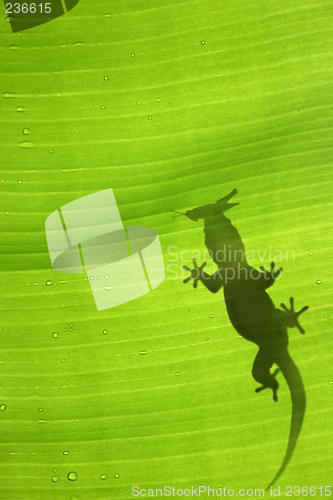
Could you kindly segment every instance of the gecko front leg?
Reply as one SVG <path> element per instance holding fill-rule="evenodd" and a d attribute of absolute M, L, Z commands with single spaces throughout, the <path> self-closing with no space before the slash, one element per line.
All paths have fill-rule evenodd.
<path fill-rule="evenodd" d="M 260 284 L 261 284 L 262 288 L 267 289 L 271 287 L 279 277 L 282 272 L 282 268 L 279 268 L 276 272 L 275 269 L 275 263 L 271 261 L 271 267 L 270 271 L 266 270 L 263 266 L 259 266 L 262 272 Z"/>
<path fill-rule="evenodd" d="M 193 257 L 192 261 L 194 266 L 192 269 L 186 266 L 182 268 L 190 272 L 190 276 L 182 281 L 186 284 L 191 280 L 193 280 L 193 287 L 197 289 L 198 281 L 202 282 L 205 287 L 212 293 L 216 293 L 220 290 L 224 283 L 219 271 L 215 272 L 212 276 L 208 274 L 203 270 L 207 263 L 205 261 L 199 268 L 196 261 Z"/>
<path fill-rule="evenodd" d="M 286 305 L 282 303 L 280 305 L 282 309 L 284 309 L 285 312 L 283 316 L 283 320 L 285 324 L 286 327 L 291 328 L 297 327 L 301 334 L 305 334 L 305 331 L 301 326 L 299 323 L 298 318 L 302 313 L 306 312 L 309 308 L 308 306 L 304 306 L 300 311 L 296 312 L 294 309 L 294 300 L 292 296 L 289 300 L 290 302 L 290 309 L 288 309 Z"/>

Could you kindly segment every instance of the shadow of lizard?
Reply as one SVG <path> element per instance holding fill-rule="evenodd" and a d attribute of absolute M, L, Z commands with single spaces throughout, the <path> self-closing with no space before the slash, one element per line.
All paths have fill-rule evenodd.
<path fill-rule="evenodd" d="M 229 318 L 236 331 L 244 338 L 256 344 L 259 348 L 252 367 L 252 376 L 260 385 L 255 392 L 270 388 L 273 392 L 273 401 L 277 401 L 278 382 L 276 376 L 280 370 L 287 382 L 291 394 L 292 406 L 291 424 L 287 449 L 282 463 L 277 473 L 267 488 L 267 490 L 276 482 L 287 466 L 295 449 L 305 415 L 306 401 L 305 390 L 300 373 L 288 351 L 288 337 L 287 328 L 297 327 L 301 334 L 305 333 L 298 321 L 298 316 L 307 310 L 308 306 L 303 307 L 298 313 L 294 309 L 294 299 L 290 297 L 290 309 L 281 303 L 282 310 L 276 309 L 267 291 L 281 274 L 282 269 L 275 270 L 275 265 L 272 261 L 270 272 L 262 267 L 260 271 L 250 266 L 246 260 L 244 244 L 238 231 L 223 213 L 239 203 L 227 203 L 238 192 L 235 188 L 231 193 L 216 202 L 186 211 L 185 215 L 193 221 L 204 220 L 205 244 L 213 261 L 218 267 L 218 271 L 209 276 L 204 270 L 206 261 L 199 267 L 193 258 L 193 269 L 183 266 L 191 275 L 183 281 L 186 283 L 192 280 L 195 289 L 199 281 L 212 293 L 216 293 L 223 287 L 226 307 Z M 271 373 L 273 363 L 279 367 Z"/>

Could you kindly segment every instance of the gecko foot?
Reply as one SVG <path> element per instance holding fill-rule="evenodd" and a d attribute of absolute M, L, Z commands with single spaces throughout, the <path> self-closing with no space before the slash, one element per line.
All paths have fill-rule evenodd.
<path fill-rule="evenodd" d="M 258 393 L 267 388 L 271 388 L 273 392 L 273 398 L 274 402 L 277 402 L 278 401 L 277 392 L 279 385 L 276 379 L 275 380 L 276 375 L 280 372 L 280 368 L 277 368 L 271 375 L 272 379 L 270 380 L 269 384 L 265 385 L 263 385 L 255 389 L 255 392 Z"/>
<path fill-rule="evenodd" d="M 261 282 L 264 284 L 264 288 L 266 289 L 272 286 L 275 281 L 276 280 L 277 280 L 282 272 L 282 268 L 279 268 L 276 272 L 275 269 L 275 263 L 271 261 L 271 269 L 270 271 L 266 270 L 263 266 L 259 266 L 262 272 L 262 277 L 263 277 L 265 281 Z"/>
<path fill-rule="evenodd" d="M 193 282 L 193 287 L 197 289 L 198 282 L 202 276 L 203 270 L 207 263 L 205 261 L 199 268 L 198 266 L 195 258 L 193 258 L 192 261 L 195 267 L 191 269 L 183 264 L 182 268 L 190 272 L 190 276 L 183 280 L 183 284 L 189 282 L 192 278 Z"/>
<path fill-rule="evenodd" d="M 298 318 L 302 313 L 306 312 L 309 308 L 308 306 L 304 306 L 300 311 L 296 312 L 294 309 L 294 298 L 292 297 L 291 296 L 289 300 L 290 304 L 290 309 L 288 309 L 286 305 L 282 303 L 281 304 L 281 308 L 284 309 L 285 313 L 286 322 L 286 326 L 290 328 L 297 327 L 301 334 L 305 334 L 305 330 L 301 327 L 299 323 Z"/>
<path fill-rule="evenodd" d="M 277 402 L 278 400 L 277 394 L 278 384 L 277 387 L 263 386 L 261 386 L 255 389 L 255 392 L 258 393 L 265 389 L 270 388 L 272 388 L 273 392 L 273 398 L 274 402 Z"/>

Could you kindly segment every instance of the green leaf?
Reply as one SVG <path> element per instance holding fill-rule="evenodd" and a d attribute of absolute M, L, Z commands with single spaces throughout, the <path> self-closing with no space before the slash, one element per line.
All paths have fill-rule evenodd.
<path fill-rule="evenodd" d="M 332 265 L 332 60 L 332 11 L 330 2 L 288 1 L 135 1 L 97 2 L 82 0 L 70 12 L 43 25 L 13 34 L 1 5 L 0 43 L 1 239 L 0 405 L 1 453 L 0 469 L 1 497 L 6 500 L 44 500 L 132 498 L 132 485 L 142 489 L 207 487 L 240 490 L 266 488 L 283 461 L 289 433 L 291 406 L 288 388 L 280 374 L 279 403 L 274 403 L 268 390 L 256 395 L 251 370 L 257 347 L 239 336 L 229 322 L 221 292 L 213 295 L 199 285 L 197 290 L 183 284 L 183 264 L 190 266 L 192 256 L 201 264 L 206 258 L 202 221 L 194 222 L 185 217 L 173 218 L 172 209 L 181 212 L 218 200 L 237 187 L 239 205 L 228 212 L 247 249 L 254 252 L 253 266 L 267 265 L 281 251 L 283 276 L 269 292 L 276 306 L 294 296 L 297 310 L 307 304 L 311 308 L 301 319 L 306 335 L 290 330 L 290 352 L 302 375 L 307 395 L 307 411 L 295 453 L 277 485 L 285 496 L 287 486 L 323 486 L 331 484 L 332 442 Z M 98 313 L 86 275 L 62 274 L 52 269 L 45 237 L 45 219 L 61 206 L 83 196 L 111 187 L 114 192 L 124 225 L 151 226 L 158 231 L 165 259 L 166 278 L 158 288 L 134 301 Z M 214 270 L 209 260 L 206 272 Z"/>

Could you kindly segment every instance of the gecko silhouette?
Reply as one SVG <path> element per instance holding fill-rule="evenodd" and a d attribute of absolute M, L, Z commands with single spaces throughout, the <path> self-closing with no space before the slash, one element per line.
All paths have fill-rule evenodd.
<path fill-rule="evenodd" d="M 277 401 L 278 383 L 275 376 L 281 371 L 287 382 L 291 395 L 292 407 L 291 424 L 287 449 L 281 466 L 266 491 L 273 485 L 287 467 L 297 443 L 305 414 L 306 402 L 305 390 L 300 373 L 288 351 L 288 337 L 287 328 L 297 327 L 301 334 L 306 333 L 298 321 L 298 316 L 307 310 L 308 306 L 303 307 L 298 313 L 294 309 L 294 299 L 290 297 L 290 309 L 281 303 L 282 310 L 276 308 L 266 290 L 272 285 L 282 272 L 281 268 L 275 271 L 275 265 L 272 261 L 270 272 L 262 267 L 260 271 L 250 266 L 245 257 L 245 249 L 240 234 L 223 213 L 239 203 L 227 203 L 237 192 L 236 188 L 228 195 L 214 203 L 198 207 L 179 214 L 186 216 L 193 221 L 204 220 L 205 244 L 213 261 L 218 267 L 218 271 L 209 276 L 204 270 L 206 261 L 199 267 L 193 258 L 194 268 L 183 266 L 191 275 L 183 281 L 186 283 L 192 280 L 195 289 L 199 280 L 211 293 L 216 293 L 223 287 L 226 307 L 229 318 L 236 331 L 244 338 L 256 344 L 260 348 L 253 363 L 252 376 L 261 386 L 257 388 L 256 393 L 268 388 L 273 390 L 273 401 Z M 271 373 L 272 364 L 278 365 L 276 370 Z"/>

